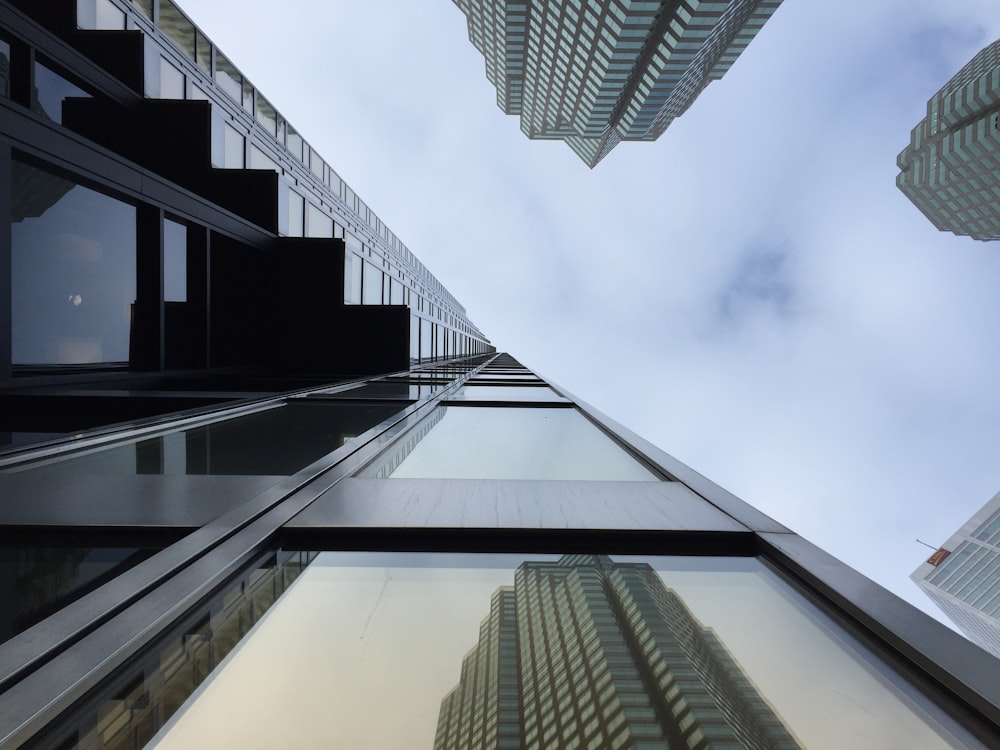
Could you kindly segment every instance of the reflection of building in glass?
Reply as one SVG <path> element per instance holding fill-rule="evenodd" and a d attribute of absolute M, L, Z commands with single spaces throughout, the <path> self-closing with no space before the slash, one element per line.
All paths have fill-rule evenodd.
<path fill-rule="evenodd" d="M 677 116 L 683 114 L 710 82 L 721 78 L 780 4 L 780 0 L 735 0 L 726 3 L 684 2 L 615 2 L 581 4 L 504 0 L 454 0 L 467 16 L 469 39 L 485 58 L 487 79 L 496 86 L 498 106 L 507 114 L 520 115 L 521 129 L 531 139 L 562 139 L 592 168 L 622 140 L 656 140 Z"/>
<path fill-rule="evenodd" d="M 928 560 L 921 564 L 910 577 L 972 641 L 1000 658 L 1000 493 L 998 493 L 935 552 Z"/>
<path fill-rule="evenodd" d="M 980 51 L 942 88 L 928 102 L 927 115 L 912 131 L 910 144 L 899 155 L 897 161 L 901 171 L 897 178 L 897 185 L 927 218 L 940 230 L 981 240 L 1000 240 L 1000 39 Z"/>
<path fill-rule="evenodd" d="M 517 569 L 514 587 L 504 587 L 494 594 L 489 617 L 482 623 L 479 641 L 463 661 L 460 683 L 442 700 L 435 749 L 478 747 L 514 748 L 579 747 L 736 747 L 766 750 L 800 746 L 712 629 L 699 622 L 676 592 L 666 586 L 649 564 L 615 563 L 605 556 L 567 555 L 556 563 L 526 562 Z"/>
<path fill-rule="evenodd" d="M 545 549 L 645 549 L 655 554 L 757 555 L 814 594 L 828 613 L 857 627 L 865 643 L 903 666 L 897 680 L 936 703 L 926 721 L 945 727 L 951 716 L 978 737 L 994 738 L 1000 726 L 1000 690 L 971 667 L 980 651 L 911 608 L 894 608 L 886 592 L 584 403 L 494 349 L 447 290 L 172 0 L 0 0 L 0 92 L 0 173 L 9 179 L 0 196 L 0 362 L 0 545 L 31 530 L 42 548 L 59 548 L 64 558 L 39 556 L 35 591 L 1 581 L 0 608 L 30 610 L 36 590 L 54 594 L 38 622 L 0 644 L 0 745 L 26 748 L 141 747 L 257 619 L 306 561 L 253 563 L 287 547 L 477 551 L 522 549 L 526 538 Z M 480 722 L 478 736 L 553 744 L 552 724 L 583 737 L 697 736 L 786 736 L 724 649 L 664 590 L 645 584 L 642 571 L 591 560 L 522 571 L 520 588 L 498 594 L 496 616 L 462 686 L 457 716 Z M 582 106 L 568 114 L 586 126 L 573 143 L 591 164 L 620 139 L 655 134 L 729 64 L 777 3 L 609 2 L 599 4 L 604 28 L 618 41 L 597 41 Z M 152 555 L 126 570 L 111 559 L 80 587 L 72 583 L 73 548 L 152 549 Z M 588 49 L 587 31 L 554 34 L 554 16 L 524 16 L 527 51 L 560 41 L 556 57 Z M 564 454 L 557 477 L 529 469 L 524 455 L 552 468 L 529 443 L 542 422 L 567 428 L 545 450 Z M 519 96 L 552 138 L 565 126 L 530 95 L 528 69 Z M 442 459 L 430 476 L 406 477 L 405 465 L 434 443 Z M 519 428 L 517 452 L 471 440 L 502 425 Z M 562 20 L 597 26 L 572 3 L 551 3 Z M 593 684 L 570 679 L 598 654 L 606 665 Z M 616 701 L 609 730 L 592 728 L 609 688 Z M 628 78 L 632 63 L 663 67 L 647 81 Z M 500 389 L 484 400 L 452 398 L 485 386 Z M 589 621 L 587 639 L 573 641 L 571 627 Z M 899 726 L 875 709 L 872 721 Z M 834 721 L 854 727 L 842 709 Z M 577 705 L 577 691 L 595 700 Z"/>

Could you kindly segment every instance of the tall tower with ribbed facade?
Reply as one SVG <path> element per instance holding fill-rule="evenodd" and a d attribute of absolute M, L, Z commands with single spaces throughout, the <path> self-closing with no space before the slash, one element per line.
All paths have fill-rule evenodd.
<path fill-rule="evenodd" d="M 464 657 L 459 684 L 442 700 L 434 750 L 457 748 L 502 748 L 591 747 L 614 748 L 672 747 L 694 749 L 721 746 L 768 750 L 790 750 L 801 747 L 713 630 L 701 624 L 676 591 L 666 586 L 652 567 L 643 563 L 616 563 L 606 556 L 566 555 L 557 562 L 525 562 L 517 569 L 514 587 L 502 587 L 493 596 L 490 615 L 482 622 L 478 644 Z"/>
<path fill-rule="evenodd" d="M 684 113 L 710 81 L 721 78 L 780 4 L 781 0 L 730 0 L 726 2 L 701 2 L 697 0 L 665 0 L 661 2 L 640 2 L 633 0 L 587 0 L 559 3 L 536 0 L 454 0 L 467 16 L 469 39 L 485 58 L 487 79 L 496 86 L 498 106 L 506 113 L 520 116 L 522 131 L 531 139 L 563 139 L 591 169 L 622 140 L 656 140 L 673 120 Z"/>
<path fill-rule="evenodd" d="M 912 130 L 910 144 L 898 155 L 897 162 L 901 171 L 897 178 L 897 186 L 938 229 L 980 240 L 1000 240 L 1000 39 L 980 51 L 928 101 L 926 117 Z"/>

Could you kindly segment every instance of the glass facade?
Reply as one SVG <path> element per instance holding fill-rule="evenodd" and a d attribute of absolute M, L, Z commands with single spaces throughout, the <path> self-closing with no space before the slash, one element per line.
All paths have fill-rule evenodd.
<path fill-rule="evenodd" d="M 659 481 L 658 477 L 572 408 L 556 409 L 456 406 L 441 406 L 428 420 L 430 428 L 423 431 L 418 441 L 387 457 L 382 463 L 377 462 L 367 471 L 369 475 L 397 478 L 543 479 L 547 480 L 570 479 L 626 481 Z"/>
<path fill-rule="evenodd" d="M 23 748 L 288 746 L 297 730 L 343 745 L 468 747 L 494 739 L 500 747 L 748 747 L 986 747 L 1000 730 L 1000 689 L 979 652 L 792 533 L 494 348 L 443 286 L 248 80 L 170 0 L 0 1 L 5 86 L 0 158 L 11 165 L 0 217 L 9 217 L 9 324 L 0 372 L 0 745 Z M 532 26 L 516 2 L 503 6 L 512 25 Z M 102 40 L 122 55 L 103 59 Z"/>
<path fill-rule="evenodd" d="M 129 360 L 131 306 L 136 298 L 136 207 L 53 173 L 15 156 L 10 177 L 13 200 L 11 232 L 12 252 L 12 357 L 15 364 L 55 365 L 124 362 Z"/>
<path fill-rule="evenodd" d="M 159 727 L 148 747 L 250 747 L 292 745 L 464 748 L 473 747 L 734 747 L 773 750 L 798 748 L 975 747 L 979 745 L 921 695 L 897 679 L 891 668 L 755 559 L 671 557 L 456 555 L 323 552 L 310 561 L 291 553 L 296 578 L 282 598 L 235 644 L 220 613 L 202 627 L 212 642 L 228 641 L 210 662 L 211 648 L 203 648 L 204 683 Z M 115 732 L 138 729 L 135 711 Z M 239 714 L 239 722 L 219 720 Z"/>

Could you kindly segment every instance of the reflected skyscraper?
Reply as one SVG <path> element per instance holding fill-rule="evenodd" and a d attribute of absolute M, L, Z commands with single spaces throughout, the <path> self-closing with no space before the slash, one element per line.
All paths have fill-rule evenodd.
<path fill-rule="evenodd" d="M 731 0 L 727 2 L 639 2 L 615 0 L 608 2 L 556 3 L 539 0 L 454 0 L 468 18 L 469 39 L 484 56 L 487 78 L 496 88 L 498 106 L 507 114 L 520 115 L 521 129 L 529 138 L 563 140 L 591 169 L 621 141 L 655 141 L 678 115 L 682 115 L 711 81 L 720 80 L 780 4 L 781 0 Z"/>
<path fill-rule="evenodd" d="M 501 588 L 493 595 L 490 614 L 482 623 L 478 643 L 463 660 L 460 683 L 442 700 L 434 750 L 466 748 L 627 747 L 739 747 L 754 750 L 789 750 L 801 747 L 714 631 L 698 620 L 677 592 L 665 585 L 655 570 L 646 563 L 616 563 L 606 556 L 568 555 L 554 563 L 526 562 L 517 569 L 514 586 Z"/>
<path fill-rule="evenodd" d="M 803 631 L 804 650 L 859 659 L 867 668 L 843 671 L 811 705 L 795 706 L 781 686 L 808 683 L 818 668 L 787 682 L 783 642 L 762 662 L 692 591 L 687 605 L 647 567 L 588 556 L 522 565 L 512 589 L 501 589 L 442 720 L 442 743 L 580 747 L 705 746 L 793 747 L 822 731 L 850 737 L 839 746 L 879 750 L 904 734 L 918 748 L 990 747 L 1000 728 L 1000 689 L 980 650 L 508 355 L 499 354 L 445 287 L 173 0 L 0 0 L 0 126 L 0 361 L 0 588 L 0 748 L 138 748 L 193 715 L 219 675 L 255 651 L 267 614 L 318 551 L 415 552 L 409 567 L 433 566 L 438 551 L 460 553 L 465 572 L 482 569 L 484 553 L 598 552 L 661 559 L 656 568 L 683 571 L 683 555 L 701 557 L 710 600 L 730 608 L 727 570 L 757 569 L 781 584 L 786 605 L 752 635 L 773 635 L 804 616 L 827 625 Z M 729 65 L 777 3 L 607 2 L 504 3 L 483 34 L 504 35 L 503 65 L 517 63 L 518 22 L 525 59 L 553 60 L 551 66 L 504 79 L 504 95 L 593 163 L 621 138 L 653 136 Z M 281 735 L 269 743 L 254 733 L 239 747 L 295 745 L 276 716 L 300 723 L 293 707 L 327 720 L 335 703 L 356 737 L 397 719 L 407 748 L 422 742 L 387 694 L 400 688 L 404 658 L 385 658 L 385 679 L 367 657 L 352 677 L 334 681 L 305 648 L 307 671 L 327 684 L 311 692 L 294 674 L 282 681 L 267 667 L 221 694 L 226 710 L 207 710 L 207 726 L 180 747 L 225 747 L 251 711 Z M 413 651 L 440 681 L 417 700 L 420 728 L 429 745 L 441 696 L 454 684 L 435 670 L 461 661 L 461 647 L 439 660 L 408 629 L 414 611 L 431 600 L 420 594 L 391 623 L 406 636 L 386 652 Z M 361 656 L 387 602 L 408 587 L 376 578 L 377 586 L 343 590 L 327 602 L 361 615 L 334 645 Z M 355 694 L 374 685 L 361 709 L 322 693 L 332 683 Z M 483 613 L 473 606 L 458 628 L 464 643 Z M 264 650 L 285 664 L 294 635 Z M 328 621 L 289 618 L 331 640 Z M 632 388 L 634 364 L 620 362 L 620 390 Z M 575 106 L 555 104 L 583 76 Z M 780 720 L 754 681 L 782 708 Z M 732 654 L 710 628 L 726 633 Z"/>
<path fill-rule="evenodd" d="M 899 155 L 897 161 L 901 171 L 897 178 L 897 186 L 938 229 L 980 240 L 1000 240 L 1000 39 L 980 51 L 927 102 L 927 116 L 912 130 L 910 143 Z"/>

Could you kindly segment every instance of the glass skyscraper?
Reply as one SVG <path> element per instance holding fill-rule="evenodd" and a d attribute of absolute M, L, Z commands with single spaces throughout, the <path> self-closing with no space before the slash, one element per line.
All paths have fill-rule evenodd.
<path fill-rule="evenodd" d="M 1000 240 L 1000 39 L 980 51 L 927 102 L 927 116 L 912 130 L 910 143 L 898 156 L 897 186 L 938 229 L 980 240 Z"/>
<path fill-rule="evenodd" d="M 911 575 L 912 579 L 971 640 L 994 655 L 1000 658 L 1000 493 L 994 497 L 954 534 Z"/>
<path fill-rule="evenodd" d="M 442 734 L 481 747 L 671 747 L 990 748 L 1000 732 L 1000 686 L 993 658 L 507 354 L 498 354 L 461 305 L 239 69 L 171 0 L 0 0 L 0 517 L 0 748 L 434 747 L 443 699 L 458 685 Z"/>
<path fill-rule="evenodd" d="M 497 105 L 507 114 L 520 116 L 521 129 L 528 138 L 563 140 L 592 169 L 622 140 L 655 141 L 675 118 L 683 114 L 709 83 L 722 77 L 781 3 L 781 0 L 754 0 L 655 2 L 621 0 L 556 3 L 539 0 L 453 0 L 468 17 L 469 39 L 484 56 L 487 78 L 497 89 Z"/>

